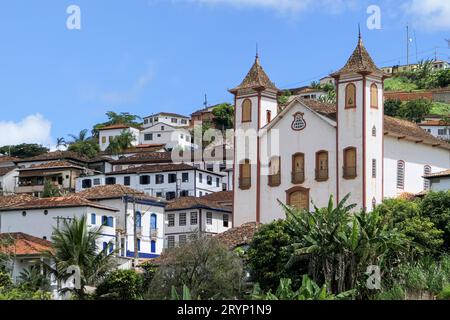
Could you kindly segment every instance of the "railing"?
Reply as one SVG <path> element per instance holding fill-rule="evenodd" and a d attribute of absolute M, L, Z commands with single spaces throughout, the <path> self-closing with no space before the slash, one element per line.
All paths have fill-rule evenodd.
<path fill-rule="evenodd" d="M 315 176 L 317 181 L 324 181 L 328 180 L 329 176 L 328 171 L 328 169 L 316 169 L 315 172 Z"/>
<path fill-rule="evenodd" d="M 294 184 L 300 184 L 304 182 L 305 180 L 305 172 L 303 171 L 299 171 L 295 172 L 292 172 L 291 177 L 291 182 Z"/>
<path fill-rule="evenodd" d="M 240 177 L 239 180 L 239 188 L 242 189 L 249 189 L 251 186 L 251 178 L 244 178 Z"/>
<path fill-rule="evenodd" d="M 343 167 L 343 177 L 347 179 L 351 179 L 356 178 L 357 174 L 357 172 L 356 167 Z"/>
<path fill-rule="evenodd" d="M 279 186 L 281 183 L 281 174 L 277 173 L 279 174 L 269 175 L 268 178 L 268 185 L 271 186 Z"/>
<path fill-rule="evenodd" d="M 150 236 L 152 240 L 153 240 L 157 239 L 158 235 L 158 229 L 151 229 L 150 232 Z"/>

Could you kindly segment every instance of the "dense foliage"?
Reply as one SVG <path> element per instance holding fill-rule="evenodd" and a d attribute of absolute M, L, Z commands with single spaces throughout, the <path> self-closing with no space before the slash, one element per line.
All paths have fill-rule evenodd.
<path fill-rule="evenodd" d="M 106 276 L 104 280 L 99 284 L 96 290 L 96 294 L 97 298 L 101 299 L 116 300 L 134 300 L 141 296 L 142 290 L 141 291 L 142 282 L 142 278 L 136 271 L 132 270 L 115 270 Z"/>
<path fill-rule="evenodd" d="M 420 205 L 421 212 L 423 216 L 429 218 L 437 228 L 443 232 L 443 251 L 450 252 L 450 190 L 449 190 L 445 192 L 431 192 L 427 194 L 421 202 Z"/>
<path fill-rule="evenodd" d="M 36 156 L 49 152 L 49 149 L 38 144 L 19 144 L 21 145 L 5 146 L 0 147 L 0 154 L 12 156 L 12 157 L 23 158 L 33 157 Z"/>
<path fill-rule="evenodd" d="M 231 105 L 227 103 L 225 103 L 217 106 L 212 110 L 213 116 L 214 114 L 214 118 L 213 120 L 216 128 L 221 130 L 223 131 L 228 129 L 232 129 L 234 125 L 234 106 Z"/>

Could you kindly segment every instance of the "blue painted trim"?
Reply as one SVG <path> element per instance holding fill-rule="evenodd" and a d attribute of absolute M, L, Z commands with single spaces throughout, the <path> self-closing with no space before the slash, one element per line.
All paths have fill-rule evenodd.
<path fill-rule="evenodd" d="M 151 254 L 139 252 L 138 254 L 139 258 L 144 258 L 149 259 L 156 258 L 160 256 L 159 254 Z M 134 252 L 128 251 L 126 252 L 126 256 L 130 258 L 134 258 Z"/>

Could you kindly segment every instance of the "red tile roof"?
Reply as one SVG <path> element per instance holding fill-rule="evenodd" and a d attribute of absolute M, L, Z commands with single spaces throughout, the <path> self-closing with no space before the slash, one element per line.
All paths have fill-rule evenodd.
<path fill-rule="evenodd" d="M 154 165 L 145 165 L 141 166 L 118 171 L 111 172 L 106 174 L 107 175 L 129 174 L 136 173 L 153 173 L 157 172 L 178 171 L 191 170 L 196 169 L 196 168 L 190 165 L 184 164 L 156 164 Z"/>
<path fill-rule="evenodd" d="M 215 201 L 208 200 L 201 197 L 181 197 L 170 202 L 166 207 L 166 211 L 172 211 L 190 209 L 201 208 L 213 210 L 217 210 L 229 212 L 232 212 L 232 210 L 229 206 L 225 206 L 220 204 Z"/>
<path fill-rule="evenodd" d="M 107 206 L 101 205 L 95 202 L 90 201 L 77 195 L 71 195 L 65 197 L 43 198 L 37 198 L 27 201 L 8 206 L 0 209 L 0 211 L 30 210 L 38 209 L 61 208 L 86 207 L 90 207 L 112 211 L 118 211 L 118 210 Z"/>
<path fill-rule="evenodd" d="M 258 90 L 262 88 L 275 90 L 276 91 L 280 91 L 270 79 L 260 64 L 259 57 L 257 56 L 253 65 L 244 79 L 240 85 L 229 91 L 232 93 L 237 93 L 242 91 L 253 90 Z"/>
<path fill-rule="evenodd" d="M 124 157 L 120 159 L 110 162 L 117 165 L 118 164 L 134 164 L 157 163 L 171 163 L 172 161 L 172 153 L 170 152 L 148 152 L 144 153 L 140 153 L 129 157 Z"/>
<path fill-rule="evenodd" d="M 206 199 L 206 200 L 214 202 L 222 206 L 232 206 L 233 198 L 233 191 L 220 191 L 222 192 L 217 192 L 211 193 L 200 198 L 202 199 Z"/>
<path fill-rule="evenodd" d="M 4 233 L 0 235 L 0 252 L 13 254 L 19 256 L 40 255 L 53 251 L 52 242 L 38 238 L 27 234 L 21 233 Z"/>
<path fill-rule="evenodd" d="M 106 126 L 98 129 L 98 131 L 112 130 L 115 129 L 124 129 L 131 128 L 133 127 L 129 125 L 119 124 L 114 124 L 112 125 Z"/>
<path fill-rule="evenodd" d="M 30 195 L 24 194 L 14 194 L 12 195 L 0 196 L 0 209 L 3 208 L 10 206 L 14 206 L 20 204 L 30 201 L 37 198 Z"/>
<path fill-rule="evenodd" d="M 215 236 L 215 238 L 225 245 L 231 250 L 232 250 L 240 246 L 248 244 L 252 241 L 254 236 L 258 229 L 262 225 L 255 222 L 247 223 L 242 225 L 242 226 L 230 229 L 222 233 Z"/>
<path fill-rule="evenodd" d="M 88 189 L 78 193 L 76 195 L 83 198 L 90 200 L 118 199 L 126 196 L 130 196 L 141 199 L 145 199 L 149 200 L 160 201 L 160 199 L 148 195 L 143 192 L 121 185 L 103 185 L 105 186 L 100 186 Z"/>
<path fill-rule="evenodd" d="M 16 169 L 16 167 L 14 166 L 11 166 L 7 167 L 0 167 L 0 177 L 1 177 L 7 174 Z"/>
<path fill-rule="evenodd" d="M 418 124 L 418 126 L 450 126 L 450 123 L 446 122 L 442 120 L 429 120 L 427 121 L 423 121 L 423 122 Z"/>
<path fill-rule="evenodd" d="M 0 156 L 0 163 L 9 162 L 13 162 L 19 160 L 19 158 L 7 156 Z"/>
<path fill-rule="evenodd" d="M 424 176 L 424 178 L 437 178 L 450 176 L 450 169 L 448 170 L 447 170 L 435 173 L 432 173 Z"/>
<path fill-rule="evenodd" d="M 81 155 L 75 152 L 67 151 L 53 151 L 55 152 L 50 152 L 46 153 L 33 157 L 26 158 L 17 160 L 18 161 L 14 161 L 18 163 L 27 162 L 50 161 L 65 160 L 74 160 L 80 162 L 89 162 L 92 160 L 87 157 Z"/>
<path fill-rule="evenodd" d="M 54 169 L 71 168 L 82 169 L 80 170 L 86 169 L 86 168 L 72 163 L 67 161 L 51 161 L 49 162 L 42 163 L 40 164 L 36 164 L 26 168 L 19 169 L 19 171 L 25 171 L 43 169 Z"/>

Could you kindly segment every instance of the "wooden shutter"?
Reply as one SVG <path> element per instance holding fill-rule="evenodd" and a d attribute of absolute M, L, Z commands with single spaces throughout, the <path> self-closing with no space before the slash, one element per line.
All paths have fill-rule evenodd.
<path fill-rule="evenodd" d="M 244 178 L 250 178 L 251 176 L 251 167 L 247 159 L 241 166 L 241 177 Z"/>
<path fill-rule="evenodd" d="M 271 159 L 270 166 L 270 175 L 276 175 L 280 173 L 280 157 L 274 157 Z"/>
<path fill-rule="evenodd" d="M 376 84 L 374 82 L 371 87 L 371 107 L 374 108 L 378 108 L 378 88 Z"/>
<path fill-rule="evenodd" d="M 252 105 L 252 104 L 251 100 L 247 99 L 246 98 L 242 104 L 242 122 L 247 122 L 251 121 Z"/>
<path fill-rule="evenodd" d="M 355 108 L 356 106 L 356 86 L 352 83 L 351 83 L 346 86 L 346 93 L 345 97 L 346 99 L 346 103 L 345 108 Z"/>
<path fill-rule="evenodd" d="M 290 195 L 289 204 L 294 207 L 301 210 L 303 209 L 308 210 L 309 208 L 309 198 L 308 191 L 304 191 L 300 190 L 301 191 L 296 191 L 291 193 Z"/>
<path fill-rule="evenodd" d="M 297 173 L 298 172 L 304 172 L 304 155 L 302 154 L 296 154 L 295 156 L 294 154 L 294 159 L 293 164 L 294 164 L 293 168 L 293 172 Z"/>
<path fill-rule="evenodd" d="M 345 153 L 345 163 L 347 168 L 355 168 L 356 166 L 356 149 L 352 148 L 351 149 L 347 149 Z"/>
<path fill-rule="evenodd" d="M 318 169 L 322 171 L 328 170 L 328 153 L 324 152 L 320 152 L 318 155 Z"/>

